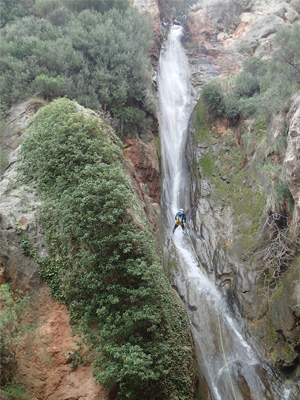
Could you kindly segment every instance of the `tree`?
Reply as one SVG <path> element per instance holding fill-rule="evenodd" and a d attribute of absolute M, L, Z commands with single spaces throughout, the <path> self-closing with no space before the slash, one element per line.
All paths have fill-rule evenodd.
<path fill-rule="evenodd" d="M 298 84 L 300 83 L 300 50 L 299 46 L 300 36 L 300 24 L 294 24 L 293 26 L 288 28 L 284 28 L 279 31 L 276 36 L 276 42 L 279 47 L 274 54 L 274 61 L 276 65 L 278 72 L 283 75 L 283 79 L 290 80 Z"/>
<path fill-rule="evenodd" d="M 151 66 L 149 54 L 152 31 L 149 21 L 142 17 L 135 8 L 129 7 L 125 10 L 111 9 L 103 14 L 93 10 L 84 10 L 78 14 L 59 8 L 55 8 L 59 3 L 55 0 L 39 0 L 36 4 L 35 13 L 43 17 L 26 17 L 3 29 L 2 34 L 2 50 L 0 84 L 1 110 L 5 110 L 14 102 L 23 97 L 33 95 L 38 91 L 43 95 L 51 98 L 65 95 L 90 108 L 108 110 L 117 117 L 118 110 L 125 107 L 142 108 L 153 112 L 154 96 L 152 89 Z M 107 3 L 99 2 L 111 6 L 119 4 L 114 2 Z"/>
<path fill-rule="evenodd" d="M 24 16 L 29 14 L 32 6 L 33 6 L 35 0 L 1 0 L 0 3 L 0 28 L 13 21 Z"/>

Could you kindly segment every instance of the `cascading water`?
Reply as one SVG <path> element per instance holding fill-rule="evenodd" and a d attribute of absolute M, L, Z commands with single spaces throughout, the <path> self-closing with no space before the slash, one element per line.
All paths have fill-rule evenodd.
<path fill-rule="evenodd" d="M 176 253 L 176 262 L 179 267 L 174 276 L 172 283 L 177 289 L 186 306 L 194 339 L 197 358 L 200 371 L 210 387 L 211 394 L 214 400 L 227 400 L 234 399 L 260 400 L 267 399 L 274 400 L 293 399 L 289 390 L 284 389 L 279 377 L 261 358 L 253 345 L 242 322 L 238 322 L 231 314 L 224 298 L 207 277 L 205 272 L 201 267 L 189 235 L 182 235 L 179 228 L 168 242 L 169 249 Z M 160 56 L 158 81 L 160 104 L 159 118 L 163 169 L 163 185 L 162 204 L 166 219 L 167 230 L 171 237 L 171 230 L 174 224 L 174 216 L 180 207 L 189 207 L 188 200 L 185 194 L 185 182 L 188 182 L 188 172 L 185 166 L 184 148 L 188 123 L 195 101 L 190 81 L 188 61 L 181 40 L 183 29 L 179 26 L 173 26 Z"/>

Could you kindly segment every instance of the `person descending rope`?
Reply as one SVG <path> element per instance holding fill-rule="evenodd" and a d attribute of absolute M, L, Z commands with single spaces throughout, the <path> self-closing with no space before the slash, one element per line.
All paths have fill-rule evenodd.
<path fill-rule="evenodd" d="M 173 24 L 176 25 L 180 25 L 180 23 L 175 16 L 173 19 Z"/>
<path fill-rule="evenodd" d="M 181 207 L 180 211 L 177 212 L 175 216 L 175 225 L 173 229 L 173 235 L 179 224 L 182 228 L 182 230 L 183 232 L 185 228 L 184 223 L 186 223 L 186 218 L 183 207 L 182 209 Z"/>

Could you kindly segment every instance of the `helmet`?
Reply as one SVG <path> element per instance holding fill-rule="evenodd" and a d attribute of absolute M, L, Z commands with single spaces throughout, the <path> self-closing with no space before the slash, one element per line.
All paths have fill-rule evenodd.
<path fill-rule="evenodd" d="M 184 212 L 184 209 L 182 208 L 179 210 L 182 212 Z"/>

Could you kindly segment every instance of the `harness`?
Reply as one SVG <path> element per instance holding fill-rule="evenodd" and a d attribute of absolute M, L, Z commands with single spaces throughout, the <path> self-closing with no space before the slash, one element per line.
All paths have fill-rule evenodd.
<path fill-rule="evenodd" d="M 181 214 L 177 213 L 176 218 L 176 223 L 174 224 L 179 225 L 184 225 L 182 220 L 183 216 L 183 215 L 184 214 L 180 213 Z"/>

